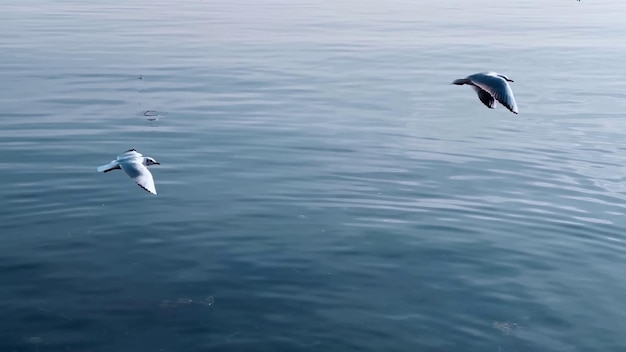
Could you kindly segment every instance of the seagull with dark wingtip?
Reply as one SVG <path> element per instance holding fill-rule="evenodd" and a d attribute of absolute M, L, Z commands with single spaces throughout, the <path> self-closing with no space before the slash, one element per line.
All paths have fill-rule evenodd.
<path fill-rule="evenodd" d="M 461 79 L 457 79 L 451 84 L 460 85 L 471 85 L 476 92 L 481 102 L 489 108 L 494 109 L 497 105 L 496 101 L 499 102 L 506 107 L 513 113 L 518 114 L 518 110 L 514 96 L 508 82 L 515 82 L 506 76 L 495 72 L 484 72 L 482 73 L 477 73 Z"/>
<path fill-rule="evenodd" d="M 145 157 L 134 149 L 130 149 L 120 155 L 108 164 L 97 167 L 97 171 L 105 173 L 115 170 L 120 169 L 126 172 L 126 174 L 134 180 L 138 186 L 155 195 L 157 194 L 153 176 L 146 166 L 157 165 L 161 164 L 151 157 Z"/>

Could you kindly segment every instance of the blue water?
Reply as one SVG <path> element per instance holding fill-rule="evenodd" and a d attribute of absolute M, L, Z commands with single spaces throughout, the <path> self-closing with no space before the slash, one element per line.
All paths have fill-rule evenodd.
<path fill-rule="evenodd" d="M 0 351 L 591 351 L 625 351 L 626 187 L 626 83 L 623 79 L 626 50 L 626 2 L 620 0 L 574 1 L 392 1 L 248 0 L 219 1 L 9 0 L 0 5 L 0 177 Z M 455 79 L 490 69 L 510 76 L 521 114 L 484 107 L 470 88 L 449 85 Z M 146 193 L 121 171 L 98 175 L 94 169 L 132 147 L 162 163 L 151 168 L 159 195 Z"/>

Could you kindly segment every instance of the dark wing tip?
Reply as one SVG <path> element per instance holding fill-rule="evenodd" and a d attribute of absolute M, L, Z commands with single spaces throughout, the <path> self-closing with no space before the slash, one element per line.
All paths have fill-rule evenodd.
<path fill-rule="evenodd" d="M 125 152 L 128 152 L 135 151 L 136 153 L 136 149 L 132 148 L 134 149 L 130 149 Z"/>
<path fill-rule="evenodd" d="M 507 106 L 506 106 L 508 110 L 515 114 L 518 114 L 518 112 L 513 110 L 511 107 Z"/>
<path fill-rule="evenodd" d="M 518 114 L 518 111 L 514 110 L 511 106 L 507 105 L 505 105 L 508 110 L 515 114 Z"/>
<path fill-rule="evenodd" d="M 137 185 L 149 193 L 156 195 L 156 193 L 154 193 L 142 185 L 138 183 L 136 183 Z"/>

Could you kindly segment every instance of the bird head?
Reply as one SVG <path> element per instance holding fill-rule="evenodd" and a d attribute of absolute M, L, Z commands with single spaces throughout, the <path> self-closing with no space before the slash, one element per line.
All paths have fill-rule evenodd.
<path fill-rule="evenodd" d="M 144 162 L 146 166 L 155 165 L 159 165 L 161 164 L 154 159 L 150 157 L 146 157 Z"/>

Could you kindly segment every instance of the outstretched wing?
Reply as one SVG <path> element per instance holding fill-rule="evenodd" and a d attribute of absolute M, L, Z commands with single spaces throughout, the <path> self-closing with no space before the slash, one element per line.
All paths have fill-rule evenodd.
<path fill-rule="evenodd" d="M 157 193 L 152 174 L 150 172 L 147 167 L 142 164 L 142 158 L 134 158 L 132 159 L 128 159 L 121 163 L 120 164 L 121 168 L 142 188 L 151 193 L 156 195 Z"/>
<path fill-rule="evenodd" d="M 97 171 L 105 173 L 113 170 L 120 169 L 120 166 L 118 162 L 114 160 L 115 161 L 112 161 L 108 164 L 97 167 Z"/>
<path fill-rule="evenodd" d="M 130 149 L 121 154 L 117 156 L 117 160 L 120 161 L 125 159 L 136 158 L 141 158 L 143 155 L 135 150 L 136 149 Z"/>
<path fill-rule="evenodd" d="M 472 87 L 476 92 L 481 102 L 488 107 L 492 109 L 496 108 L 496 103 L 495 99 L 491 96 L 491 94 L 485 91 L 479 87 L 473 85 Z"/>
<path fill-rule="evenodd" d="M 500 77 L 487 74 L 477 74 L 469 77 L 474 85 L 475 85 L 488 93 L 499 102 L 506 107 L 513 113 L 518 114 L 518 110 L 512 90 L 506 81 Z"/>

